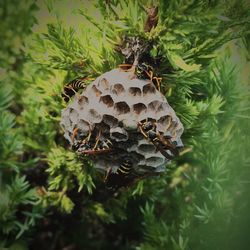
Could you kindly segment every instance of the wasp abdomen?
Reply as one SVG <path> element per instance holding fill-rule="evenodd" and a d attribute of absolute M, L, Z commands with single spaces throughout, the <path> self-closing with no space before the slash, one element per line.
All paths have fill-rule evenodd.
<path fill-rule="evenodd" d="M 118 168 L 116 173 L 118 174 L 125 175 L 129 174 L 132 167 L 132 166 L 126 163 L 124 163 Z"/>
<path fill-rule="evenodd" d="M 116 172 L 110 172 L 108 173 L 105 181 L 107 188 L 112 190 L 116 190 L 121 187 L 126 186 L 129 184 L 130 180 L 128 177 L 130 174 L 133 166 L 131 161 L 129 160 L 125 160 L 125 162 L 120 165 Z"/>

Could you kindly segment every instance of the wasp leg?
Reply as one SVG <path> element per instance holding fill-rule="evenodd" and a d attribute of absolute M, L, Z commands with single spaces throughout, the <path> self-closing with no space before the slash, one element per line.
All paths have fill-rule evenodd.
<path fill-rule="evenodd" d="M 68 102 L 69 101 L 70 97 L 75 96 L 73 95 L 77 96 L 78 100 L 80 100 L 80 95 L 79 94 L 73 87 L 69 86 L 65 86 L 64 89 L 68 89 L 73 91 L 74 93 L 74 94 L 70 96 L 69 94 L 68 96 L 64 90 L 64 94 L 68 99 L 68 101 L 65 102 Z"/>
<path fill-rule="evenodd" d="M 140 130 L 140 131 L 147 140 L 148 138 L 148 136 L 144 131 L 141 126 L 143 125 L 139 122 L 139 126 L 138 126 Z"/>
<path fill-rule="evenodd" d="M 91 131 L 90 125 L 89 127 L 89 131 L 87 137 L 86 137 L 81 141 L 81 145 L 83 145 L 89 142 L 90 139 L 92 134 Z"/>
<path fill-rule="evenodd" d="M 106 182 L 109 175 L 111 171 L 111 167 L 107 167 L 109 168 L 107 169 L 105 174 L 104 177 L 104 182 Z"/>
<path fill-rule="evenodd" d="M 145 71 L 145 72 L 149 78 L 151 82 L 153 79 L 153 71 L 149 70 L 151 71 Z"/>
<path fill-rule="evenodd" d="M 111 145 L 112 147 L 112 142 L 108 139 L 106 139 L 103 143 L 103 147 L 106 149 L 110 149 Z"/>
<path fill-rule="evenodd" d="M 68 102 L 72 96 L 76 94 L 76 92 L 72 87 L 68 86 L 64 86 L 64 90 L 62 94 L 62 96 L 65 102 Z M 67 90 L 73 91 L 74 94 L 69 94 Z"/>
<path fill-rule="evenodd" d="M 73 142 L 78 130 L 78 128 L 74 128 L 71 139 L 72 141 Z"/>
<path fill-rule="evenodd" d="M 63 98 L 66 103 L 68 103 L 69 99 L 70 101 L 70 96 L 64 92 L 62 95 Z"/>
<path fill-rule="evenodd" d="M 101 137 L 102 130 L 100 129 L 98 133 L 97 139 L 93 148 L 93 150 L 95 150 L 100 140 L 100 135 Z"/>
<path fill-rule="evenodd" d="M 64 89 L 69 89 L 76 93 L 77 93 L 74 89 L 73 87 L 69 86 L 64 86 Z"/>
<path fill-rule="evenodd" d="M 164 144 L 164 147 L 168 150 L 175 156 L 177 156 L 179 154 L 178 150 L 174 144 L 169 140 L 171 139 L 162 139 L 161 135 L 158 132 L 157 137 L 160 143 L 161 142 L 163 146 Z"/>
<path fill-rule="evenodd" d="M 159 91 L 160 91 L 161 83 L 162 78 L 156 77 L 154 77 L 152 78 L 156 80 L 156 85 L 158 86 L 156 86 Z"/>

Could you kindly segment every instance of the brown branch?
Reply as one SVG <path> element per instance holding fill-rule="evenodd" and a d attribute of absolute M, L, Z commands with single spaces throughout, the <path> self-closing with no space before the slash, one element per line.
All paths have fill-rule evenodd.
<path fill-rule="evenodd" d="M 145 33 L 146 32 L 150 32 L 153 27 L 157 27 L 156 26 L 158 22 L 158 7 L 156 6 L 151 6 L 153 7 L 149 7 L 145 9 L 148 15 L 144 28 Z"/>

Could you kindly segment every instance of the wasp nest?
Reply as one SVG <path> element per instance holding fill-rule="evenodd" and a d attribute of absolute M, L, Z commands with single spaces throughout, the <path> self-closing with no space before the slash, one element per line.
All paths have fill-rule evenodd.
<path fill-rule="evenodd" d="M 61 124 L 65 132 L 64 136 L 71 143 L 73 150 L 75 145 L 81 141 L 86 142 L 81 146 L 74 149 L 80 154 L 88 152 L 93 159 L 95 167 L 104 172 L 110 168 L 115 172 L 125 157 L 129 157 L 133 163 L 133 173 L 139 176 L 165 171 L 165 166 L 170 160 L 165 157 L 150 140 L 146 138 L 141 132 L 138 125 L 141 121 L 146 120 L 154 121 L 157 131 L 162 135 L 170 139 L 177 149 L 183 146 L 180 137 L 183 131 L 183 127 L 180 121 L 162 93 L 156 89 L 150 80 L 140 80 L 135 77 L 131 77 L 131 72 L 126 72 L 120 69 L 115 69 L 103 74 L 90 84 L 86 88 L 81 95 L 76 95 L 74 99 L 62 113 L 62 117 Z M 106 149 L 102 151 L 98 152 L 99 148 Z"/>

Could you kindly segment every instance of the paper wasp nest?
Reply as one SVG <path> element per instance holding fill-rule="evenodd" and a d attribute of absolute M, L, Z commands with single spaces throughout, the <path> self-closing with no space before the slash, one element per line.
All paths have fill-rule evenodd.
<path fill-rule="evenodd" d="M 169 136 L 177 148 L 183 146 L 180 137 L 183 131 L 183 127 L 180 121 L 162 93 L 159 92 L 150 80 L 131 79 L 131 72 L 126 72 L 120 69 L 115 69 L 101 75 L 86 88 L 81 95 L 75 96 L 73 101 L 62 112 L 62 117 L 61 124 L 65 132 L 64 136 L 68 139 L 71 145 L 77 140 L 86 138 L 91 130 L 91 133 L 88 147 L 93 148 L 99 135 L 99 140 L 97 146 L 106 142 L 107 138 L 112 144 L 112 150 L 105 153 L 92 155 L 95 167 L 105 172 L 110 166 L 114 172 L 122 162 L 122 159 L 127 156 L 133 161 L 133 173 L 139 176 L 152 173 L 161 172 L 165 170 L 165 166 L 168 161 L 152 143 L 150 140 L 145 138 L 138 128 L 138 123 L 143 120 L 150 119 L 156 122 L 157 130 L 165 136 Z"/>

